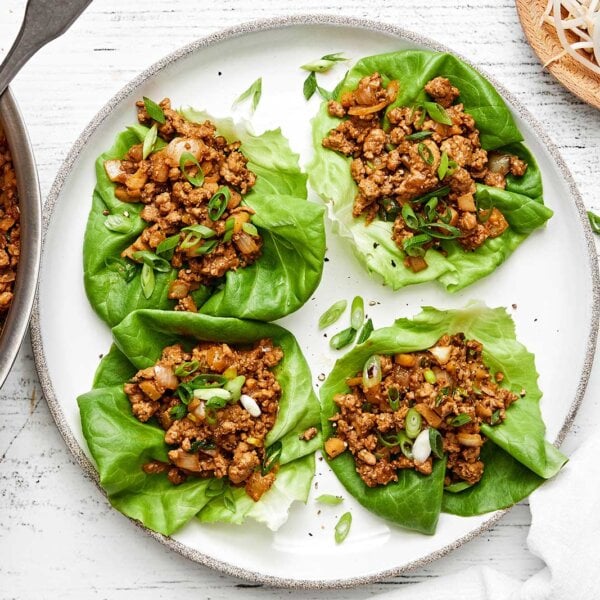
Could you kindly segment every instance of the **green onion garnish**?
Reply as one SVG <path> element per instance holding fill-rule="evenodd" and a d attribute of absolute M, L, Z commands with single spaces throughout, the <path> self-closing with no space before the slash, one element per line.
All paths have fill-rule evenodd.
<path fill-rule="evenodd" d="M 350 327 L 339 332 L 333 336 L 330 340 L 330 347 L 336 350 L 342 349 L 353 342 L 356 336 L 357 331 Z"/>
<path fill-rule="evenodd" d="M 447 173 L 448 173 L 449 159 L 447 152 L 443 151 L 441 155 L 440 162 L 437 172 L 439 180 L 443 180 Z"/>
<path fill-rule="evenodd" d="M 171 270 L 171 266 L 169 262 L 149 251 L 142 250 L 134 252 L 132 256 L 134 260 L 141 262 L 152 270 L 160 272 L 168 272 Z"/>
<path fill-rule="evenodd" d="M 219 409 L 224 407 L 228 404 L 228 400 L 223 397 L 213 396 L 207 400 L 205 406 L 209 409 Z"/>
<path fill-rule="evenodd" d="M 239 401 L 241 395 L 241 391 L 246 379 L 244 375 L 239 375 L 228 381 L 223 385 L 224 389 L 230 392 L 231 396 L 231 401 L 235 402 Z"/>
<path fill-rule="evenodd" d="M 398 444 L 402 452 L 406 458 L 413 459 L 412 447 L 413 449 L 413 442 L 407 435 L 405 431 L 400 431 L 397 436 Z"/>
<path fill-rule="evenodd" d="M 179 377 L 186 377 L 192 374 L 198 370 L 199 366 L 199 361 L 195 360 L 188 362 L 184 362 L 177 366 L 174 370 L 174 374 Z"/>
<path fill-rule="evenodd" d="M 318 324 L 319 329 L 323 329 L 330 326 L 338 320 L 341 316 L 345 310 L 347 306 L 347 301 L 343 299 L 336 302 L 332 305 L 321 315 L 319 319 Z"/>
<path fill-rule="evenodd" d="M 332 505 L 332 506 L 341 504 L 343 501 L 343 497 L 329 494 L 323 494 L 318 497 L 315 500 L 321 504 Z"/>
<path fill-rule="evenodd" d="M 378 354 L 370 356 L 364 364 L 362 377 L 363 381 L 363 387 L 367 390 L 377 385 L 381 382 L 382 376 L 381 360 Z"/>
<path fill-rule="evenodd" d="M 179 233 L 169 237 L 162 241 L 157 247 L 155 253 L 159 255 L 166 260 L 171 260 L 173 256 L 175 249 L 179 243 L 180 239 Z"/>
<path fill-rule="evenodd" d="M 211 450 L 216 448 L 215 443 L 210 440 L 203 439 L 199 440 L 192 441 L 190 448 L 188 452 L 193 453 L 197 452 L 200 450 Z"/>
<path fill-rule="evenodd" d="M 231 197 L 230 189 L 226 186 L 221 186 L 215 194 L 211 198 L 208 204 L 208 216 L 212 221 L 216 221 L 222 216 L 226 209 Z"/>
<path fill-rule="evenodd" d="M 157 139 L 157 124 L 155 123 L 147 132 L 144 138 L 142 150 L 142 158 L 146 159 L 152 152 Z"/>
<path fill-rule="evenodd" d="M 597 215 L 591 211 L 587 211 L 587 214 L 590 226 L 593 232 L 597 234 L 600 234 L 600 216 Z"/>
<path fill-rule="evenodd" d="M 429 147 L 421 141 L 417 147 L 419 155 L 424 162 L 429 165 L 432 165 L 434 161 L 434 157 L 433 153 Z"/>
<path fill-rule="evenodd" d="M 281 456 L 282 452 L 282 445 L 281 441 L 277 441 L 266 449 L 264 458 L 261 470 L 263 476 L 270 472 L 275 466 L 278 462 Z"/>
<path fill-rule="evenodd" d="M 424 102 L 423 106 L 431 118 L 435 121 L 442 124 L 449 125 L 453 124 L 452 120 L 445 109 L 440 104 L 433 102 Z"/>
<path fill-rule="evenodd" d="M 398 388 L 394 387 L 390 387 L 388 390 L 388 401 L 391 408 L 394 412 L 398 410 L 400 405 L 400 394 Z"/>
<path fill-rule="evenodd" d="M 149 299 L 152 295 L 155 288 L 155 277 L 153 269 L 144 263 L 142 267 L 141 276 L 141 286 L 143 294 L 146 299 Z"/>
<path fill-rule="evenodd" d="M 308 100 L 314 95 L 315 91 L 318 91 L 321 97 L 325 100 L 331 100 L 333 97 L 333 93 L 329 92 L 318 85 L 316 77 L 316 73 L 314 71 L 309 73 L 303 84 L 303 93 L 306 100 Z"/>
<path fill-rule="evenodd" d="M 434 132 L 425 130 L 423 131 L 419 131 L 408 135 L 403 139 L 407 140 L 411 140 L 411 141 L 424 139 L 431 136 Z"/>
<path fill-rule="evenodd" d="M 426 244 L 432 240 L 432 237 L 426 234 L 420 234 L 404 240 L 403 245 L 403 249 L 405 253 L 409 256 L 423 256 L 426 252 L 425 248 L 423 248 L 423 245 Z"/>
<path fill-rule="evenodd" d="M 473 486 L 466 481 L 461 481 L 449 485 L 444 487 L 444 491 L 451 493 L 458 493 L 463 491 Z"/>
<path fill-rule="evenodd" d="M 231 217 L 226 220 L 225 225 L 225 229 L 223 237 L 223 242 L 227 242 L 231 241 L 233 235 L 235 223 L 235 218 Z"/>
<path fill-rule="evenodd" d="M 456 416 L 449 421 L 449 425 L 453 427 L 459 427 L 468 423 L 472 421 L 471 416 L 465 413 L 461 413 Z"/>
<path fill-rule="evenodd" d="M 163 109 L 156 103 L 150 99 L 144 96 L 143 99 L 145 109 L 149 117 L 155 121 L 161 124 L 165 124 L 166 120 Z"/>
<path fill-rule="evenodd" d="M 423 372 L 424 377 L 427 382 L 433 385 L 437 382 L 437 378 L 433 370 L 429 369 L 425 369 Z"/>
<path fill-rule="evenodd" d="M 105 227 L 109 230 L 113 232 L 118 233 L 125 234 L 130 232 L 132 228 L 132 223 L 129 218 L 122 214 L 112 214 L 107 217 L 104 222 Z"/>
<path fill-rule="evenodd" d="M 206 239 L 216 236 L 216 232 L 211 228 L 205 226 L 201 224 L 196 224 L 194 225 L 188 226 L 181 229 L 182 233 L 190 233 L 199 238 Z"/>
<path fill-rule="evenodd" d="M 426 230 L 427 234 L 432 237 L 442 239 L 455 239 L 462 236 L 461 230 L 456 227 L 450 225 L 442 222 L 438 222 L 434 223 L 423 223 L 420 227 L 421 230 Z"/>
<path fill-rule="evenodd" d="M 443 442 L 441 434 L 438 430 L 433 428 L 429 428 L 429 441 L 432 452 L 437 458 L 442 459 L 444 455 L 443 450 Z"/>
<path fill-rule="evenodd" d="M 491 215 L 494 207 L 493 199 L 488 191 L 484 189 L 477 193 L 475 197 L 475 201 L 477 217 L 480 222 L 483 223 L 487 222 Z"/>
<path fill-rule="evenodd" d="M 350 530 L 351 525 L 352 521 L 352 516 L 350 512 L 346 512 L 341 516 L 339 520 L 335 526 L 335 540 L 338 544 L 343 542 L 346 538 Z"/>
<path fill-rule="evenodd" d="M 374 329 L 372 319 L 368 319 L 365 323 L 361 329 L 357 339 L 357 344 L 360 344 L 366 341 L 370 336 Z"/>
<path fill-rule="evenodd" d="M 252 112 L 255 111 L 259 103 L 262 93 L 262 77 L 259 77 L 250 85 L 248 89 L 243 92 L 233 103 L 232 108 L 234 108 L 238 105 L 246 100 L 251 98 L 251 104 Z"/>
<path fill-rule="evenodd" d="M 352 300 L 351 311 L 351 327 L 358 331 L 362 327 L 364 320 L 364 302 L 361 296 L 357 296 Z"/>
<path fill-rule="evenodd" d="M 417 198 L 411 200 L 411 202 L 416 203 L 421 203 L 433 197 L 443 197 L 449 194 L 451 189 L 448 185 L 443 187 L 439 188 L 421 196 Z"/>
<path fill-rule="evenodd" d="M 124 279 L 128 283 L 135 277 L 136 273 L 136 269 L 134 265 L 122 259 L 115 257 L 107 257 L 105 260 L 105 264 L 108 270 L 116 273 Z"/>
<path fill-rule="evenodd" d="M 169 412 L 169 416 L 174 420 L 178 420 L 182 419 L 186 416 L 187 412 L 187 407 L 183 404 L 177 404 L 171 408 Z"/>
<path fill-rule="evenodd" d="M 196 256 L 209 254 L 216 249 L 218 242 L 217 240 L 212 240 L 210 241 L 206 241 L 201 245 L 197 247 L 194 251 L 194 253 Z"/>
<path fill-rule="evenodd" d="M 500 411 L 501 410 L 497 409 L 492 414 L 490 418 L 490 425 L 494 426 L 498 424 L 499 423 L 501 419 L 500 415 Z"/>
<path fill-rule="evenodd" d="M 423 211 L 428 222 L 432 222 L 436 220 L 438 215 L 436 211 L 437 205 L 438 205 L 438 201 L 437 197 L 433 197 L 425 203 L 424 208 L 423 206 Z"/>
<path fill-rule="evenodd" d="M 401 214 L 407 226 L 411 229 L 415 230 L 419 228 L 419 220 L 417 216 L 412 208 L 409 204 L 405 204 L 402 208 Z"/>
<path fill-rule="evenodd" d="M 415 408 L 410 408 L 405 418 L 405 426 L 406 434 L 409 438 L 414 439 L 418 436 L 421 431 L 422 425 L 422 418 L 419 412 Z"/>
<path fill-rule="evenodd" d="M 191 152 L 185 152 L 181 154 L 178 167 L 189 183 L 195 187 L 199 187 L 203 185 L 205 177 L 204 178 L 204 173 L 196 157 Z M 194 176 L 190 175 L 186 170 L 186 166 L 189 166 L 189 162 L 197 167 L 197 174 Z"/>
<path fill-rule="evenodd" d="M 246 222 L 242 224 L 242 230 L 249 235 L 253 236 L 258 238 L 259 234 L 258 230 L 255 225 L 250 222 Z"/>

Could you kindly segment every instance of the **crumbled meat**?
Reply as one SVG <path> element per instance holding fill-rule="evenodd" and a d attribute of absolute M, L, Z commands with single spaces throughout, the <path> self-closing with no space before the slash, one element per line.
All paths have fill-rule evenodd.
<path fill-rule="evenodd" d="M 305 441 L 309 441 L 313 439 L 318 433 L 318 431 L 316 427 L 311 427 L 305 431 L 301 434 L 300 439 L 301 439 Z"/>
<path fill-rule="evenodd" d="M 18 199 L 16 174 L 13 166 L 12 159 L 5 134 L 0 123 L 0 333 L 13 300 L 13 293 L 20 253 L 20 215 Z"/>
<path fill-rule="evenodd" d="M 394 357 L 379 355 L 382 377 L 380 382 L 369 388 L 364 387 L 362 373 L 347 380 L 351 392 L 333 397 L 339 411 L 332 418 L 336 434 L 325 442 L 325 450 L 332 460 L 347 449 L 353 454 L 358 473 L 368 487 L 373 487 L 397 481 L 399 469 L 414 469 L 425 475 L 432 473 L 433 455 L 419 465 L 413 461 L 406 423 L 411 409 L 420 415 L 421 429 L 434 428 L 441 434 L 443 450 L 447 458 L 445 485 L 461 481 L 473 484 L 479 481 L 484 472 L 484 465 L 480 458 L 480 450 L 485 440 L 480 430 L 482 422 L 493 426 L 504 420 L 507 408 L 518 396 L 497 384 L 503 380 L 503 373 L 491 375 L 482 358 L 483 345 L 475 340 L 467 340 L 461 333 L 450 336 L 445 334 L 431 349 L 418 352 L 399 354 Z M 414 440 L 418 432 L 411 431 Z"/>
<path fill-rule="evenodd" d="M 232 486 L 244 486 L 249 496 L 256 501 L 273 485 L 278 467 L 275 463 L 269 472 L 262 473 L 261 468 L 265 460 L 265 440 L 277 417 L 281 388 L 272 371 L 283 359 L 283 351 L 269 339 L 262 339 L 249 349 L 236 348 L 227 344 L 202 342 L 188 352 L 179 344 L 165 348 L 159 361 L 151 367 L 139 371 L 124 387 L 135 417 L 144 422 L 154 418 L 165 431 L 164 441 L 170 448 L 168 453 L 169 463 L 150 461 L 142 467 L 147 474 L 167 473 L 168 480 L 178 485 L 191 476 L 206 478 L 227 479 Z M 205 400 L 194 396 L 193 390 L 213 385 L 220 388 L 233 380 L 240 382 L 237 395 L 246 394 L 252 397 L 261 409 L 260 416 L 254 417 L 234 398 L 211 406 L 211 399 Z M 319 432 L 315 429 L 313 434 L 309 429 L 305 434 L 313 437 Z"/>
<path fill-rule="evenodd" d="M 116 185 L 115 195 L 122 201 L 142 203 L 141 217 L 148 225 L 135 241 L 122 252 L 122 257 L 141 262 L 134 254 L 139 251 L 157 253 L 158 246 L 167 240 L 177 243 L 161 253 L 178 272 L 178 277 L 170 283 L 168 298 L 177 302 L 175 309 L 197 313 L 197 306 L 192 294 L 203 286 L 216 286 L 227 272 L 250 265 L 261 255 L 262 239 L 255 227 L 249 228 L 246 224 L 251 221 L 253 210 L 241 204 L 243 195 L 248 193 L 256 182 L 256 175 L 247 168 L 247 158 L 241 153 L 241 142 L 228 143 L 222 136 L 217 136 L 215 126 L 210 122 L 192 123 L 171 108 L 170 99 L 164 99 L 160 104 L 166 123 L 156 124 L 147 113 L 142 101 L 137 102 L 139 123 L 149 126 L 157 124 L 159 138 L 169 145 L 152 153 L 144 160 L 142 154 L 142 144 L 133 145 L 122 160 L 111 159 L 105 162 L 105 169 L 109 177 Z M 192 155 L 198 164 L 188 160 L 181 169 L 180 161 L 184 151 Z"/>
<path fill-rule="evenodd" d="M 489 218 L 490 210 L 478 210 L 476 198 L 476 182 L 500 188 L 506 187 L 505 175 L 488 170 L 488 152 L 481 147 L 479 132 L 473 118 L 457 100 L 461 92 L 446 78 L 438 76 L 427 83 L 423 89 L 438 106 L 438 115 L 420 106 L 396 106 L 385 112 L 397 96 L 398 82 L 390 82 L 386 89 L 378 72 L 363 78 L 354 91 L 344 93 L 340 101 L 328 101 L 328 111 L 331 116 L 343 119 L 322 141 L 322 146 L 353 158 L 349 171 L 358 188 L 353 207 L 353 217 L 364 217 L 366 227 L 377 217 L 392 223 L 392 239 L 405 254 L 404 265 L 416 272 L 428 267 L 423 255 L 428 248 L 441 249 L 441 238 L 457 240 L 464 250 L 476 250 L 488 239 L 502 234 L 509 225 L 502 214 L 493 221 Z M 528 165 L 517 156 L 508 156 L 511 175 L 521 177 Z M 403 210 L 406 205 L 417 216 L 407 224 Z M 416 201 L 427 194 L 436 199 L 433 203 Z M 410 239 L 419 235 L 419 243 Z"/>

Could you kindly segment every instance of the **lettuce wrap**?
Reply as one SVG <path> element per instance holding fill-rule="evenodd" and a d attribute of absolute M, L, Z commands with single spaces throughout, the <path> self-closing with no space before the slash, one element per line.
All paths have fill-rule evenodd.
<path fill-rule="evenodd" d="M 255 135 L 243 124 L 235 124 L 231 119 L 211 120 L 217 127 L 217 132 L 229 141 L 240 140 L 242 153 L 248 158 L 248 166 L 257 176 L 256 183 L 243 201 L 255 211 L 252 221 L 263 240 L 262 256 L 250 266 L 227 272 L 220 284 L 195 291 L 193 297 L 200 312 L 216 316 L 230 316 L 268 321 L 283 317 L 302 306 L 317 286 L 321 277 L 325 247 L 323 208 L 306 200 L 306 177 L 298 168 L 298 156 L 292 152 L 286 140 L 279 129 Z M 109 179 L 103 164 L 108 159 L 123 158 L 130 147 L 143 141 L 148 131 L 144 125 L 135 125 L 120 133 L 111 148 L 96 160 L 97 183 L 95 188 L 84 240 L 84 284 L 89 301 L 99 316 L 111 326 L 118 324 L 125 316 L 136 309 L 150 308 L 171 309 L 177 302 L 167 298 L 169 285 L 177 276 L 176 268 L 154 273 L 155 281 L 154 290 L 149 298 L 145 298 L 141 282 L 141 267 L 132 262 L 121 259 L 121 253 L 136 239 L 148 224 L 139 216 L 144 204 L 121 202 L 115 195 L 116 185 Z M 124 234 L 110 230 L 105 226 L 107 215 L 122 215 L 127 213 L 131 227 Z M 181 113 L 190 121 L 202 122 L 210 117 L 188 108 Z M 161 149 L 166 143 L 158 137 L 154 149 Z"/>
<path fill-rule="evenodd" d="M 462 516 L 473 516 L 509 507 L 527 496 L 545 480 L 556 474 L 567 460 L 553 445 L 544 440 L 545 430 L 539 406 L 542 395 L 537 383 L 538 377 L 533 356 L 516 338 L 514 322 L 503 308 L 491 309 L 479 304 L 473 304 L 462 310 L 441 311 L 427 306 L 413 319 L 399 319 L 392 326 L 375 331 L 366 342 L 357 346 L 336 363 L 320 392 L 323 439 L 328 439 L 335 431 L 329 419 L 338 411 L 333 396 L 348 393 L 346 380 L 362 370 L 366 360 L 373 354 L 392 354 L 417 351 L 432 347 L 445 334 L 463 333 L 469 339 L 474 339 L 482 343 L 484 364 L 493 372 L 501 371 L 504 375 L 502 386 L 519 395 L 523 389 L 527 393 L 507 408 L 505 420 L 494 427 L 483 423 L 480 430 L 488 439 L 483 446 L 481 456 L 485 469 L 481 481 L 464 491 L 452 493 L 444 489 L 445 459 L 435 459 L 432 474 L 425 476 L 411 469 L 404 469 L 399 472 L 399 481 L 370 489 L 357 474 L 352 454 L 348 451 L 327 461 L 343 485 L 364 507 L 381 517 L 406 528 L 429 534 L 435 533 L 440 511 Z"/>
<path fill-rule="evenodd" d="M 340 101 L 342 94 L 356 88 L 361 78 L 378 71 L 386 83 L 393 80 L 399 81 L 400 88 L 396 100 L 388 106 L 388 111 L 397 106 L 415 106 L 427 99 L 423 86 L 434 77 L 443 76 L 461 91 L 457 101 L 463 103 L 465 111 L 473 116 L 480 135 L 481 145 L 486 150 L 496 150 L 517 156 L 529 164 L 524 177 L 506 176 L 506 190 L 478 184 L 475 198 L 490 198 L 507 220 L 509 227 L 501 236 L 487 239 L 482 246 L 471 252 L 464 251 L 456 240 L 445 240 L 441 243 L 443 252 L 430 248 L 424 256 L 429 267 L 415 273 L 403 264 L 404 253 L 391 238 L 393 223 L 376 219 L 366 227 L 364 215 L 355 219 L 352 214 L 353 204 L 358 189 L 350 173 L 350 158 L 323 147 L 322 141 L 342 120 L 329 115 L 325 101 L 312 122 L 314 157 L 308 167 L 309 183 L 328 205 L 334 231 L 347 240 L 359 261 L 369 273 L 394 289 L 435 279 L 450 292 L 457 291 L 494 271 L 534 230 L 543 226 L 553 213 L 543 202 L 541 174 L 534 158 L 522 142 L 523 138 L 508 107 L 490 83 L 476 71 L 452 55 L 420 50 L 408 50 L 373 56 L 360 60 L 347 74 L 334 91 L 333 97 Z"/>
<path fill-rule="evenodd" d="M 314 472 L 314 452 L 320 445 L 320 434 L 309 441 L 300 440 L 299 435 L 312 426 L 319 428 L 319 404 L 312 387 L 310 370 L 293 335 L 278 325 L 180 312 L 141 310 L 128 315 L 113 331 L 114 345 L 101 362 L 95 376 L 92 390 L 78 398 L 83 433 L 98 470 L 100 482 L 113 506 L 126 515 L 141 522 L 150 529 L 169 535 L 195 517 L 204 522 L 242 523 L 246 518 L 252 518 L 275 530 L 286 520 L 289 507 L 294 500 L 306 502 Z M 143 424 L 133 416 L 130 403 L 122 387 L 138 370 L 152 366 L 160 356 L 164 347 L 177 343 L 190 347 L 199 341 L 215 341 L 246 346 L 262 338 L 270 338 L 283 350 L 284 358 L 273 370 L 282 390 L 276 422 L 266 438 L 267 448 L 278 441 L 283 445 L 274 486 L 257 503 L 250 499 L 242 488 L 226 485 L 222 494 L 216 496 L 208 487 L 213 479 L 190 478 L 184 483 L 175 487 L 167 478 L 166 473 L 147 475 L 141 466 L 152 460 L 166 461 L 169 448 L 164 441 L 165 431 L 152 421 Z M 225 493 L 234 500 L 234 508 L 225 504 Z"/>

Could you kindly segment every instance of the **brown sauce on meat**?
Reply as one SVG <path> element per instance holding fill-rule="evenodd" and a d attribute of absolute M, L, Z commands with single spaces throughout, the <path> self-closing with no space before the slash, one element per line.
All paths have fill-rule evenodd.
<path fill-rule="evenodd" d="M 426 475 L 432 472 L 434 456 L 430 455 L 424 462 L 418 463 L 410 456 L 410 442 L 406 453 L 398 442 L 406 435 L 408 410 L 416 411 L 420 417 L 420 431 L 432 428 L 439 432 L 447 460 L 445 485 L 463 481 L 474 485 L 483 475 L 484 465 L 480 458 L 480 450 L 486 439 L 480 431 L 481 423 L 496 425 L 504 420 L 506 409 L 519 397 L 498 384 L 503 380 L 503 373 L 491 374 L 482 359 L 482 345 L 474 340 L 468 340 L 461 334 L 443 336 L 435 346 L 425 351 L 379 357 L 382 375 L 380 383 L 369 388 L 364 387 L 362 373 L 348 380 L 350 393 L 336 395 L 334 399 L 340 411 L 331 418 L 336 433 L 324 445 L 331 458 L 348 449 L 354 457 L 358 474 L 370 488 L 396 481 L 399 469 L 414 469 Z"/>
<path fill-rule="evenodd" d="M 428 267 L 423 255 L 428 248 L 441 249 L 441 239 L 456 239 L 464 250 L 475 250 L 488 239 L 500 236 L 509 226 L 502 212 L 489 203 L 479 207 L 475 197 L 476 182 L 504 189 L 506 175 L 523 176 L 527 164 L 515 156 L 497 156 L 490 162 L 491 155 L 482 148 L 474 119 L 457 100 L 461 92 L 448 79 L 437 77 L 426 84 L 424 90 L 434 106 L 437 121 L 421 106 L 388 108 L 396 99 L 399 82 L 391 82 L 384 89 L 381 75 L 375 73 L 360 80 L 356 90 L 344 94 L 340 102 L 332 100 L 327 104 L 330 115 L 345 119 L 323 139 L 322 146 L 352 157 L 351 174 L 358 187 L 353 209 L 353 217 L 365 216 L 367 225 L 377 218 L 393 222 L 392 239 L 406 254 L 405 265 L 416 272 Z"/>
<path fill-rule="evenodd" d="M 20 214 L 18 201 L 17 182 L 11 155 L 4 131 L 0 124 L 0 331 L 1 331 L 13 300 L 15 283 L 20 253 Z"/>
<path fill-rule="evenodd" d="M 137 144 L 130 148 L 123 160 L 105 160 L 105 169 L 110 179 L 117 184 L 115 194 L 121 201 L 145 204 L 140 217 L 149 224 L 135 242 L 122 253 L 122 257 L 135 260 L 134 253 L 141 251 L 155 252 L 161 243 L 174 236 L 180 236 L 169 260 L 173 268 L 179 269 L 177 279 L 170 284 L 169 298 L 178 302 L 175 310 L 198 311 L 191 293 L 203 286 L 215 285 L 229 271 L 250 265 L 259 257 L 263 240 L 250 222 L 254 211 L 242 202 L 244 195 L 250 191 L 256 180 L 255 174 L 247 168 L 247 158 L 242 154 L 240 141 L 228 143 L 224 137 L 216 135 L 216 126 L 208 120 L 200 124 L 190 122 L 171 107 L 169 98 L 159 103 L 165 118 L 164 125 L 153 121 L 147 113 L 143 102 L 137 102 L 139 122 L 145 126 L 158 125 L 158 138 L 168 143 L 166 147 L 155 151 L 143 160 L 143 144 Z M 184 228 L 201 226 L 212 230 L 207 236 Z M 190 159 L 179 164 L 183 153 L 191 153 L 200 166 Z"/>
<path fill-rule="evenodd" d="M 265 472 L 265 438 L 273 426 L 277 417 L 281 388 L 271 370 L 283 359 L 283 351 L 268 339 L 262 339 L 250 349 L 239 349 L 225 344 L 201 343 L 187 353 L 179 344 L 165 348 L 159 361 L 153 366 L 138 372 L 124 387 L 135 417 L 143 423 L 154 418 L 165 431 L 165 442 L 170 446 L 168 464 L 155 461 L 143 465 L 146 473 L 166 473 L 173 484 L 183 483 L 189 476 L 204 478 L 227 479 L 232 485 L 245 487 L 246 493 L 256 502 L 275 482 L 277 466 Z M 215 403 L 213 396 L 228 390 L 228 382 L 234 382 L 236 377 L 238 394 Z M 198 398 L 193 391 L 201 388 L 206 398 Z M 256 404 L 248 408 L 246 395 Z M 207 391 L 211 381 L 215 387 Z"/>

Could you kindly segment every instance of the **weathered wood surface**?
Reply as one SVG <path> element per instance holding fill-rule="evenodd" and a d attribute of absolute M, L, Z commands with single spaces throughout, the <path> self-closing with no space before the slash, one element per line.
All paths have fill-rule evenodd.
<path fill-rule="evenodd" d="M 229 0 L 207 4 L 182 0 L 131 2 L 96 0 L 66 35 L 39 52 L 12 85 L 27 122 L 37 158 L 43 196 L 47 195 L 58 167 L 81 130 L 115 91 L 157 59 L 186 43 L 218 29 L 252 19 L 303 12 L 324 12 L 389 21 L 425 34 L 462 53 L 504 83 L 535 114 L 562 151 L 589 208 L 600 209 L 598 192 L 600 155 L 600 113 L 572 96 L 544 71 L 524 39 L 513 2 L 505 0 L 469 2 L 465 0 L 396 1 L 330 0 L 326 7 L 319 0 L 307 0 L 302 4 L 269 0 Z M 56 429 L 40 391 L 27 339 L 0 396 L 0 598 L 106 598 L 131 600 L 153 598 L 303 598 L 356 599 L 477 565 L 488 565 L 524 580 L 541 567 L 541 561 L 527 551 L 526 540 L 530 517 L 526 501 L 511 511 L 493 530 L 428 567 L 357 590 L 324 593 L 261 589 L 219 574 L 184 559 L 144 535 L 110 507 L 92 483 L 83 476 Z M 585 402 L 564 447 L 570 452 L 587 435 L 597 432 L 600 413 L 600 370 L 595 370 Z M 6 0 L 0 4 L 0 58 L 6 53 L 19 27 L 25 0 Z"/>

